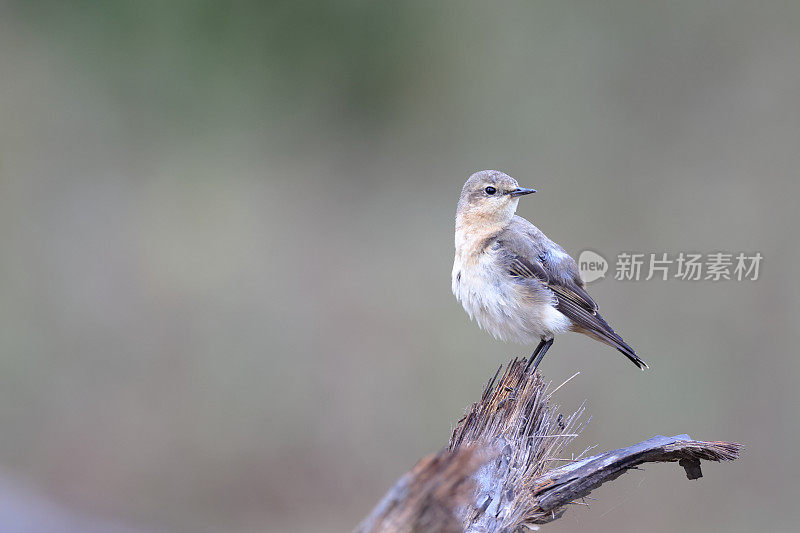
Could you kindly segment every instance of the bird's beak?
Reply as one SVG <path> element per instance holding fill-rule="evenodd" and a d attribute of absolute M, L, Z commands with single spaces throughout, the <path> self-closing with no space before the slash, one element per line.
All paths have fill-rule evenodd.
<path fill-rule="evenodd" d="M 512 197 L 517 197 L 534 193 L 537 191 L 535 189 L 523 188 L 520 187 L 513 190 L 508 193 Z"/>

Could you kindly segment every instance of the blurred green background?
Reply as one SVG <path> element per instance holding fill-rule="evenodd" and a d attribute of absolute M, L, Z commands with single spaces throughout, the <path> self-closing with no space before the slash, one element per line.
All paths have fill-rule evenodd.
<path fill-rule="evenodd" d="M 598 281 L 589 287 L 605 315 L 652 367 L 643 374 L 611 349 L 576 334 L 559 338 L 541 368 L 557 384 L 580 370 L 557 400 L 570 413 L 586 398 L 593 419 L 572 450 L 617 448 L 659 434 L 740 441 L 747 447 L 738 464 L 704 466 L 706 478 L 690 483 L 676 466 L 650 465 L 596 491 L 589 510 L 577 505 L 547 531 L 796 531 L 800 491 L 797 340 L 800 294 L 797 283 L 800 165 L 800 4 L 793 2 L 584 2 L 4 2 L 0 3 L 0 476 L 1 531 L 87 531 L 101 519 L 100 531 L 349 531 L 413 462 L 445 445 L 454 424 L 500 364 L 531 349 L 501 344 L 471 323 L 450 292 L 454 208 L 464 179 L 479 168 L 503 169 L 540 193 L 521 202 L 519 210 L 575 256 L 588 247 L 612 260 L 620 252 L 760 251 L 765 259 L 756 282 Z M 41 525 L 42 505 L 54 512 L 52 524 Z"/>

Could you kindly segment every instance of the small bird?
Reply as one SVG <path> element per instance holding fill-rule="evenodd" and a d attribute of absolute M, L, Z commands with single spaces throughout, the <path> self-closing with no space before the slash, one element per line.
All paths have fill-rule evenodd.
<path fill-rule="evenodd" d="M 615 348 L 642 370 L 648 367 L 597 312 L 598 306 L 586 291 L 576 263 L 566 252 L 529 221 L 515 214 L 521 196 L 536 193 L 534 189 L 522 188 L 515 179 L 500 171 L 484 170 L 475 173 L 464 184 L 457 207 L 455 230 L 455 256 L 452 274 L 452 290 L 470 317 L 496 338 L 521 344 L 538 344 L 530 359 L 535 370 L 553 342 L 555 335 L 570 331 L 579 332 Z"/>

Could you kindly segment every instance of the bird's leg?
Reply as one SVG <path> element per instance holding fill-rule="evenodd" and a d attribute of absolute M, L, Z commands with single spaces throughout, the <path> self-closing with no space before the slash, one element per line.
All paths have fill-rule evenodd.
<path fill-rule="evenodd" d="M 530 357 L 526 366 L 526 372 L 531 366 L 535 359 L 536 360 L 538 355 L 546 343 L 546 341 L 543 337 L 540 342 Z M 538 367 L 538 361 L 537 364 Z"/>
<path fill-rule="evenodd" d="M 544 356 L 554 341 L 554 338 L 547 339 L 547 340 L 543 338 L 533 353 L 528 363 L 528 367 L 532 367 L 534 373 L 541 362 Z"/>

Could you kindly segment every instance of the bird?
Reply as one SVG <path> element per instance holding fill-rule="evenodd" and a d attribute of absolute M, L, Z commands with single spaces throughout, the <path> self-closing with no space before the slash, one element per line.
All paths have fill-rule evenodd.
<path fill-rule="evenodd" d="M 586 289 L 575 260 L 528 220 L 516 214 L 519 198 L 537 191 L 520 186 L 513 177 L 496 170 L 484 170 L 472 174 L 463 186 L 458 203 L 455 221 L 455 254 L 452 275 L 452 291 L 471 319 L 499 340 L 526 345 L 538 343 L 528 362 L 535 370 L 554 341 L 555 336 L 567 332 L 577 332 L 615 348 L 642 370 L 649 367 L 598 313 L 598 306 Z"/>

